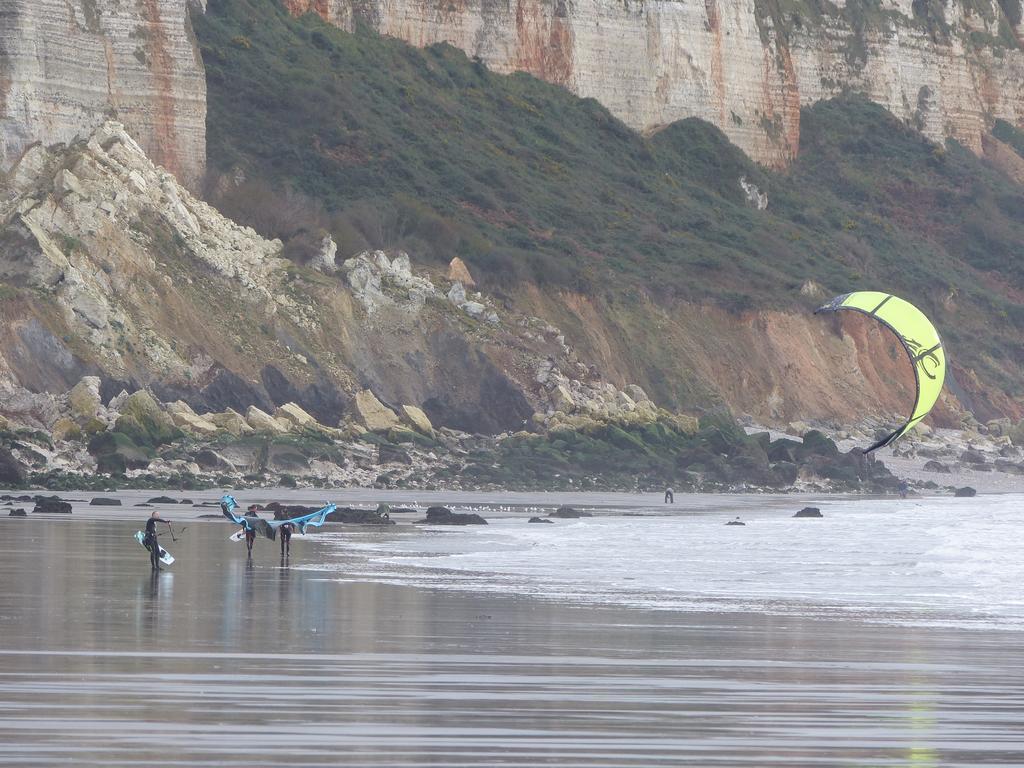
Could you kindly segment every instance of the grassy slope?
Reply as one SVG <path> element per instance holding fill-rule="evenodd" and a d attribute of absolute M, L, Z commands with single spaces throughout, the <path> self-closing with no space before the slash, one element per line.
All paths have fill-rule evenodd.
<path fill-rule="evenodd" d="M 805 109 L 800 160 L 785 174 L 768 173 L 752 164 L 714 128 L 697 120 L 683 120 L 647 140 L 632 133 L 598 104 L 524 75 L 497 76 L 446 45 L 422 50 L 368 33 L 346 34 L 311 16 L 293 20 L 275 0 L 210 0 L 208 13 L 195 20 L 209 79 L 208 148 L 212 169 L 243 168 L 249 176 L 294 188 L 325 206 L 320 218 L 339 240 L 341 256 L 371 246 L 407 248 L 419 260 L 443 262 L 458 253 L 492 290 L 525 281 L 579 290 L 597 297 L 640 288 L 669 305 L 673 300 L 714 301 L 734 310 L 807 304 L 798 287 L 810 277 L 835 292 L 872 287 L 897 291 L 940 319 L 952 356 L 1016 397 L 1024 397 L 1024 259 L 1015 250 L 1024 239 L 1024 191 L 957 145 L 935 148 L 876 106 L 852 97 Z M 738 180 L 743 174 L 770 195 L 769 211 L 759 212 L 745 204 Z"/>

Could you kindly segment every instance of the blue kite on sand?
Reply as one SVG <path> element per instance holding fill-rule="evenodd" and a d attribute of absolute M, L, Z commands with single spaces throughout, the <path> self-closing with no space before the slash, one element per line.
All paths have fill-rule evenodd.
<path fill-rule="evenodd" d="M 330 503 L 316 511 L 288 519 L 270 521 L 255 517 L 234 514 L 234 510 L 240 507 L 232 495 L 223 495 L 221 501 L 220 506 L 225 517 L 248 530 L 254 530 L 262 534 L 267 538 L 272 540 L 276 538 L 277 529 L 286 524 L 291 524 L 297 526 L 300 533 L 305 534 L 307 527 L 320 527 L 327 521 L 327 517 L 337 508 L 336 504 Z"/>

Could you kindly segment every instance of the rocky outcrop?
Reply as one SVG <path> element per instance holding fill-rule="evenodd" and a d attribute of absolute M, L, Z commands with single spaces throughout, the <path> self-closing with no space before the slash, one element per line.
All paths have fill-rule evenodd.
<path fill-rule="evenodd" d="M 386 3 L 381 0 L 288 0 L 293 13 L 317 12 L 329 22 L 350 30 L 360 23 L 420 46 L 446 41 L 501 72 L 524 71 L 599 101 L 633 128 L 648 131 L 686 117 L 698 117 L 714 124 L 757 161 L 782 166 L 798 151 L 800 136 L 800 107 L 848 90 L 861 91 L 938 142 L 952 136 L 979 153 L 993 118 L 1001 117 L 1012 123 L 1024 122 L 1024 55 L 1001 3 L 991 0 L 975 3 L 958 0 L 943 5 L 887 0 L 879 7 L 858 3 L 778 5 L 757 0 L 709 0 L 703 3 L 656 1 L 637 4 L 590 0 L 570 4 L 554 0 L 523 0 L 503 7 L 480 1 L 439 8 L 423 0 Z"/>
<path fill-rule="evenodd" d="M 198 10 L 201 4 L 191 0 L 142 0 L 130 3 L 119 0 L 3 0 L 0 9 L 0 169 L 7 170 L 30 144 L 64 142 L 87 135 L 112 114 L 122 121 L 156 163 L 175 175 L 185 185 L 196 189 L 205 170 L 206 83 L 201 58 L 190 27 L 189 5 Z"/>
<path fill-rule="evenodd" d="M 415 522 L 420 524 L 435 525 L 487 525 L 487 521 L 479 515 L 474 513 L 457 513 L 445 507 L 435 506 L 427 509 L 425 519 Z"/>

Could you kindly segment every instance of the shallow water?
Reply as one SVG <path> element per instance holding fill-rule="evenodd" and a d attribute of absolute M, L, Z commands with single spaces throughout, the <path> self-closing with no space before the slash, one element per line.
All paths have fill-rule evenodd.
<path fill-rule="evenodd" d="M 624 502 L 592 499 L 607 517 L 529 526 L 517 510 L 485 529 L 440 530 L 401 525 L 385 532 L 347 529 L 294 541 L 291 562 L 283 568 L 275 544 L 259 541 L 250 567 L 228 524 L 185 519 L 208 509 L 175 510 L 186 531 L 168 547 L 178 559 L 170 571 L 152 578 L 145 553 L 132 538 L 139 510 L 90 509 L 101 520 L 0 519 L 0 765 L 99 765 L 648 766 L 933 766 L 1024 765 L 1024 634 L 997 628 L 1014 618 L 1002 597 L 980 614 L 962 599 L 984 585 L 1003 596 L 1002 570 L 1020 566 L 987 558 L 1020 556 L 1012 536 L 986 534 L 988 499 L 972 528 L 942 509 L 914 524 L 914 510 L 841 500 L 820 520 L 792 521 L 820 527 L 786 530 L 793 499 L 731 502 L 723 496 L 678 517 L 624 518 Z M 728 568 L 761 573 L 759 588 L 725 595 L 713 561 L 722 555 L 720 540 L 732 542 Z M 803 583 L 814 583 L 814 573 L 838 579 L 835 587 L 790 594 L 778 562 L 789 540 Z M 689 563 L 705 563 L 698 569 L 679 568 L 676 538 L 686 535 Z M 855 531 L 878 525 L 877 547 L 867 549 Z M 914 581 L 910 604 L 894 599 L 900 578 Z M 744 528 L 723 527 L 734 506 L 750 523 Z M 978 552 L 976 560 L 957 559 L 956 542 Z M 883 580 L 897 554 L 902 565 Z"/>

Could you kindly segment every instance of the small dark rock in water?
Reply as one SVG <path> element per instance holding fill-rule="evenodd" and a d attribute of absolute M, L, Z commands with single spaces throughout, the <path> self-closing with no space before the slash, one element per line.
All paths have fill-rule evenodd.
<path fill-rule="evenodd" d="M 26 517 L 27 515 L 25 509 L 21 508 L 17 508 L 11 510 L 9 514 L 10 517 Z"/>
<path fill-rule="evenodd" d="M 90 506 L 121 506 L 122 504 L 121 500 L 117 499 L 101 497 L 95 497 L 90 502 Z"/>
<path fill-rule="evenodd" d="M 135 507 L 152 507 L 152 504 L 151 504 L 143 502 L 142 503 L 138 503 L 133 506 Z"/>
<path fill-rule="evenodd" d="M 795 513 L 794 517 L 799 518 L 822 518 L 823 516 L 819 508 L 813 507 L 806 507 Z"/>
<path fill-rule="evenodd" d="M 933 459 L 928 461 L 924 464 L 923 469 L 927 471 L 942 473 L 950 473 L 951 471 L 948 465 Z"/>
<path fill-rule="evenodd" d="M 954 497 L 963 498 L 972 497 L 976 496 L 977 492 L 974 488 L 970 487 L 962 487 L 956 489 L 954 493 Z"/>
<path fill-rule="evenodd" d="M 69 514 L 73 511 L 71 504 L 61 500 L 56 497 L 46 497 L 40 496 L 36 498 L 36 505 L 32 513 L 54 513 Z"/>
<path fill-rule="evenodd" d="M 197 516 L 197 519 L 222 519 L 223 517 L 222 515 L 212 514 L 202 514 Z"/>
<path fill-rule="evenodd" d="M 536 517 L 532 517 L 527 521 L 530 523 L 536 523 L 553 524 L 552 520 L 546 518 Z"/>
<path fill-rule="evenodd" d="M 592 513 L 587 511 L 577 510 L 575 508 L 568 506 L 561 506 L 556 511 L 549 513 L 549 517 L 552 517 L 564 519 L 571 519 L 585 517 L 593 517 Z"/>
<path fill-rule="evenodd" d="M 738 517 L 726 523 L 727 526 L 745 526 L 745 522 L 742 522 Z"/>
<path fill-rule="evenodd" d="M 441 525 L 486 525 L 487 521 L 479 515 L 474 513 L 455 513 L 446 507 L 436 506 L 428 508 L 425 520 L 415 521 L 420 524 Z"/>
<path fill-rule="evenodd" d="M 175 504 L 178 502 L 176 500 L 170 497 L 164 496 L 158 496 L 160 497 L 155 497 L 148 500 L 148 503 L 153 504 Z"/>
<path fill-rule="evenodd" d="M 194 500 L 190 499 L 182 499 L 177 503 L 181 504 L 186 505 L 192 505 Z"/>

